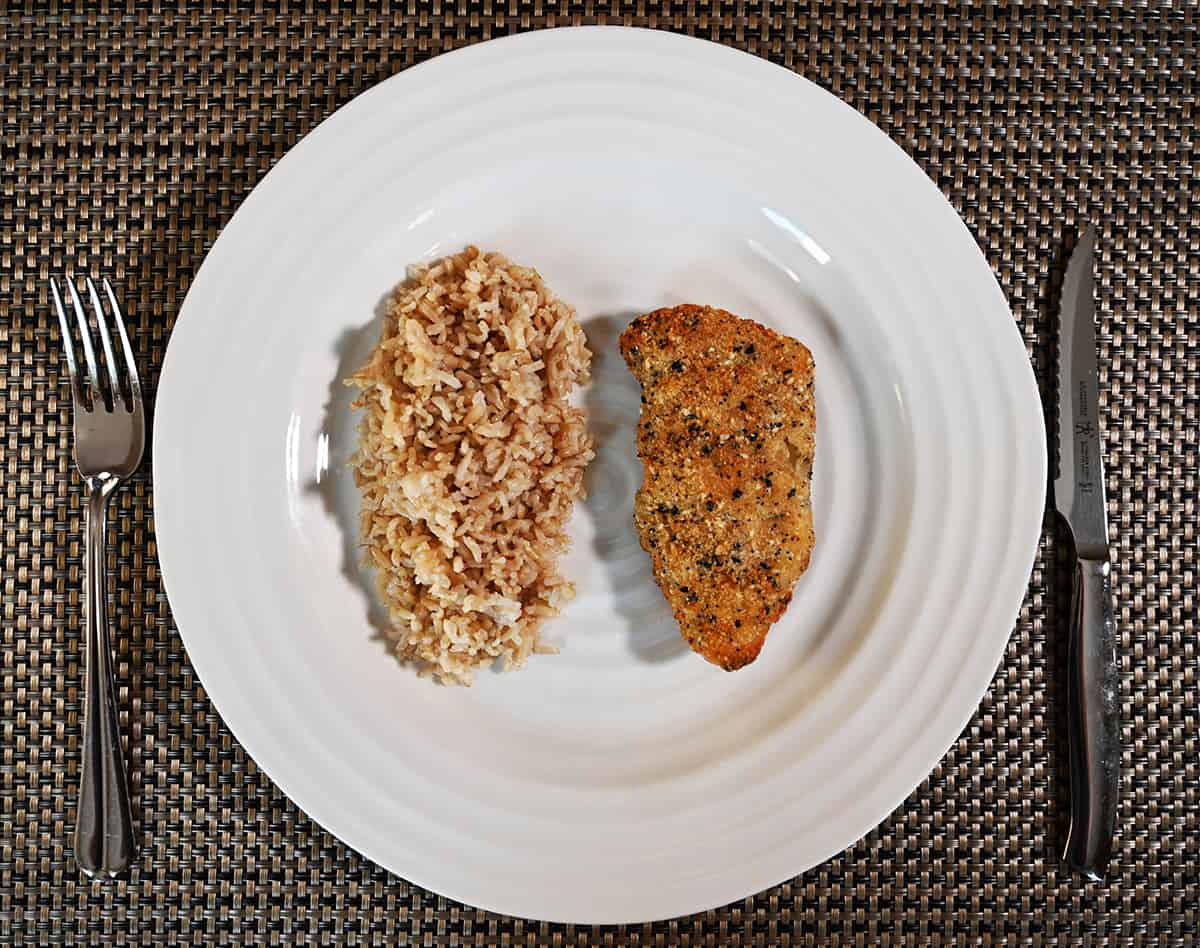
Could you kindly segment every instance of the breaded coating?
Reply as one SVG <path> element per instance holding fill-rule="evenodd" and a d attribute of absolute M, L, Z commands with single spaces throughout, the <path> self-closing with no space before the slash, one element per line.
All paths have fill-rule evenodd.
<path fill-rule="evenodd" d="M 637 443 L 645 474 L 636 498 L 635 519 L 641 543 L 651 556 L 655 576 L 691 649 L 728 671 L 738 669 L 757 658 L 770 627 L 788 607 L 795 582 L 807 568 L 814 543 L 810 490 L 815 438 L 814 370 L 811 352 L 800 342 L 722 310 L 692 304 L 654 311 L 636 319 L 620 336 L 620 351 L 643 391 Z"/>

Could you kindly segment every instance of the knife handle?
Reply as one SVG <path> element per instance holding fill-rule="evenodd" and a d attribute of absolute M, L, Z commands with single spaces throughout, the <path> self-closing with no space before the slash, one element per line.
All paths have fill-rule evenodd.
<path fill-rule="evenodd" d="M 1070 825 L 1064 851 L 1064 862 L 1091 880 L 1102 880 L 1110 856 L 1116 816 L 1120 758 L 1119 683 L 1109 561 L 1076 559 L 1070 626 L 1067 693 L 1070 778 Z"/>

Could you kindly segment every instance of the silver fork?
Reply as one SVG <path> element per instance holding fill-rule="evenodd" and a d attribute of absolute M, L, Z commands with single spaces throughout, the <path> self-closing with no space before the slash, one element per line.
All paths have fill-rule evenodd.
<path fill-rule="evenodd" d="M 101 281 L 122 346 L 120 359 L 116 356 L 106 314 L 94 281 L 89 277 L 86 282 L 107 371 L 106 384 L 102 385 L 88 317 L 73 280 L 66 281 L 86 362 L 86 372 L 80 373 L 70 323 L 57 282 L 49 281 L 58 316 L 74 404 L 74 450 L 77 469 L 87 489 L 85 566 L 86 608 L 85 708 L 83 723 L 83 749 L 75 840 L 75 860 L 86 875 L 115 875 L 129 866 L 136 852 L 128 783 L 121 745 L 113 683 L 112 657 L 107 615 L 105 568 L 105 518 L 109 498 L 140 463 L 144 444 L 143 401 L 134 357 L 116 296 L 107 278 Z M 123 392 L 121 382 L 123 368 L 127 384 Z"/>

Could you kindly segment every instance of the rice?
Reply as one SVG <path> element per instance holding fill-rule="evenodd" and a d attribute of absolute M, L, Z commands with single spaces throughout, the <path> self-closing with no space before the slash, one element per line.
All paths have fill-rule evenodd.
<path fill-rule="evenodd" d="M 583 411 L 567 401 L 576 385 L 588 382 L 591 356 L 572 307 L 554 297 L 535 270 L 514 265 L 501 255 L 468 247 L 464 252 L 412 270 L 390 299 L 381 339 L 368 362 L 346 382 L 360 390 L 354 406 L 364 409 L 353 468 L 361 496 L 360 533 L 389 615 L 396 654 L 446 682 L 470 684 L 473 668 L 501 659 L 505 668 L 519 668 L 533 652 L 555 651 L 539 641 L 539 627 L 574 595 L 574 587 L 559 574 L 556 561 L 568 544 L 564 528 L 575 500 L 583 494 L 583 474 L 594 453 Z"/>

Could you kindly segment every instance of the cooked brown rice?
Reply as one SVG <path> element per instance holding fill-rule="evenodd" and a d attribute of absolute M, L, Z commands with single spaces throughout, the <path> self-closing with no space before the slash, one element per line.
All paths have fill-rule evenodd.
<path fill-rule="evenodd" d="M 361 390 L 354 405 L 365 409 L 353 465 L 362 500 L 360 528 L 390 619 L 397 654 L 444 680 L 469 684 L 473 667 L 502 658 L 506 667 L 520 667 L 532 652 L 554 650 L 538 643 L 539 626 L 575 593 L 557 570 L 557 558 L 567 545 L 565 523 L 583 488 L 583 471 L 594 454 L 582 410 L 567 403 L 574 386 L 589 380 L 590 353 L 572 307 L 554 297 L 535 270 L 514 265 L 501 255 L 468 247 L 464 252 L 412 270 L 389 302 L 381 340 L 366 364 L 347 381 Z"/>

